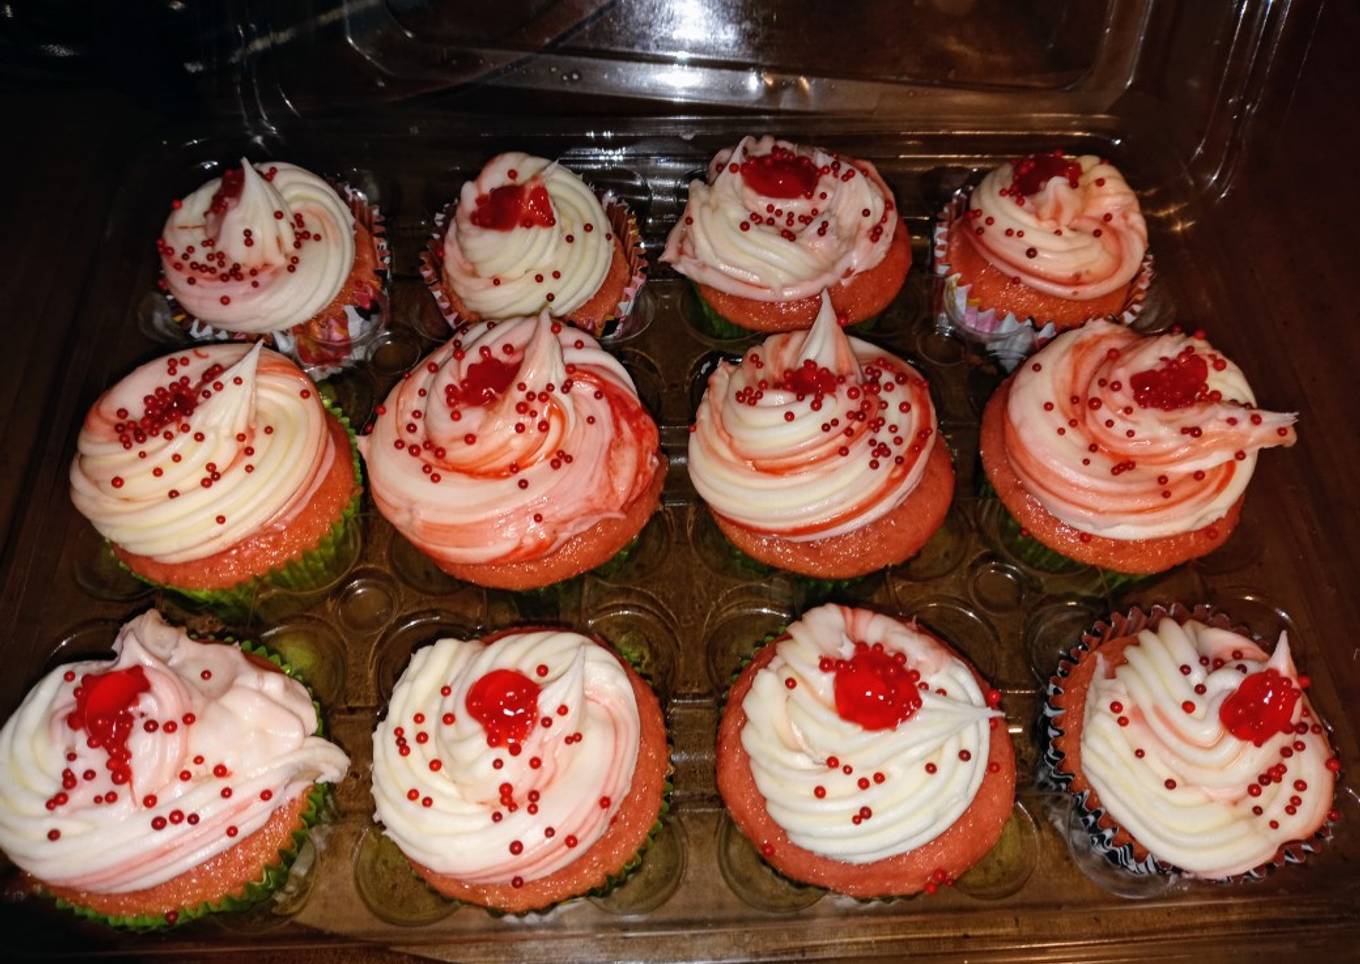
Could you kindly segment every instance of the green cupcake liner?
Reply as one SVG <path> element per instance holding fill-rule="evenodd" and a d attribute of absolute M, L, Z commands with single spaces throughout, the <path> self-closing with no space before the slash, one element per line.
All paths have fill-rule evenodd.
<path fill-rule="evenodd" d="M 777 574 L 787 575 L 794 583 L 804 591 L 805 602 L 814 602 L 865 583 L 875 577 L 879 570 L 855 577 L 839 579 L 821 579 L 778 568 L 754 559 L 724 537 L 725 544 L 740 571 L 755 578 L 765 578 Z"/>
<path fill-rule="evenodd" d="M 279 850 L 279 861 L 265 866 L 257 880 L 249 882 L 239 892 L 178 910 L 173 921 L 162 914 L 120 915 L 106 915 L 85 906 L 61 898 L 55 899 L 55 905 L 83 919 L 103 924 L 117 929 L 143 933 L 181 926 L 191 921 L 211 914 L 249 910 L 267 899 L 287 882 L 292 867 L 312 828 L 321 821 L 331 794 L 331 784 L 315 783 L 307 794 L 307 805 L 301 814 L 302 824 L 291 832 L 292 845 Z M 265 658 L 291 678 L 307 686 L 295 669 L 266 647 L 248 642 L 237 642 L 226 636 L 218 638 L 221 643 L 238 645 L 243 652 Z M 320 705 L 313 699 L 317 722 L 317 735 L 324 735 L 325 727 Z"/>
<path fill-rule="evenodd" d="M 1026 533 L 1023 526 L 1012 516 L 984 475 L 978 485 L 980 500 L 994 502 L 997 510 L 1000 536 L 1007 550 L 1018 559 L 1035 569 L 1057 575 L 1070 572 L 1077 567 L 1089 567 L 1097 573 L 1106 592 L 1115 593 L 1139 584 L 1152 577 L 1148 574 L 1126 573 L 1091 565 L 1071 558 L 1051 548 Z"/>
<path fill-rule="evenodd" d="M 189 589 L 155 581 L 136 573 L 120 561 L 119 566 L 144 583 L 186 599 L 194 606 L 209 609 L 228 622 L 247 622 L 254 611 L 260 594 L 271 589 L 301 594 L 326 588 L 348 570 L 349 557 L 348 546 L 361 537 L 359 513 L 363 489 L 363 471 L 355 434 L 346 414 L 322 395 L 322 402 L 327 411 L 341 422 L 350 441 L 350 450 L 357 491 L 335 523 L 318 544 L 298 557 L 264 574 L 222 589 Z"/>

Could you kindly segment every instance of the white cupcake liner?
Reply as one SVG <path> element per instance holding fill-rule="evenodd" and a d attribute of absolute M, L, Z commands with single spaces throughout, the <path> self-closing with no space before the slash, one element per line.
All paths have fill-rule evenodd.
<path fill-rule="evenodd" d="M 350 208 L 356 220 L 370 232 L 377 253 L 379 290 L 372 306 L 365 309 L 355 305 L 344 305 L 345 322 L 343 338 L 333 341 L 316 339 L 302 331 L 310 322 L 281 331 L 257 333 L 226 331 L 190 314 L 165 287 L 162 270 L 161 293 L 169 308 L 169 321 L 176 329 L 195 341 L 264 341 L 271 347 L 295 360 L 314 380 L 321 380 L 366 359 L 376 334 L 386 326 L 389 314 L 388 285 L 391 274 L 391 252 L 386 233 L 385 217 L 377 204 L 370 203 L 362 192 L 343 182 L 332 182 L 332 186 Z"/>
<path fill-rule="evenodd" d="M 1141 860 L 1137 855 L 1138 845 L 1130 841 L 1118 846 L 1113 843 L 1122 828 L 1101 806 L 1091 791 L 1073 792 L 1070 788 L 1075 775 L 1064 768 L 1064 754 L 1057 748 L 1056 740 L 1066 734 L 1060 718 L 1069 711 L 1056 704 L 1063 691 L 1063 682 L 1080 662 L 1090 657 L 1106 642 L 1132 635 L 1167 618 L 1183 623 L 1190 619 L 1255 638 L 1245 627 L 1234 626 L 1227 615 L 1206 604 L 1199 604 L 1190 609 L 1178 602 L 1169 606 L 1155 605 L 1147 612 L 1136 606 L 1125 613 L 1115 613 L 1093 625 L 1060 661 L 1046 687 L 1041 723 L 1045 737 L 1036 780 L 1039 788 L 1068 794 L 1075 802 L 1075 815 L 1089 838 L 1090 849 L 1133 875 L 1181 876 L 1179 869 L 1147 852 Z M 1284 864 L 1299 864 L 1318 850 L 1313 841 L 1324 841 L 1331 836 L 1331 822 L 1325 821 L 1311 840 L 1294 841 L 1284 845 L 1272 861 L 1244 873 L 1222 878 L 1219 882 L 1261 879 L 1274 868 Z"/>
<path fill-rule="evenodd" d="M 610 334 L 614 338 L 628 334 L 634 306 L 647 278 L 648 265 L 636 220 L 624 202 L 606 191 L 597 194 L 605 213 L 611 231 L 622 243 L 631 275 L 616 309 L 616 319 L 620 330 Z M 440 267 L 442 263 L 444 238 L 453 217 L 457 201 L 451 201 L 434 214 L 432 231 L 419 257 L 419 271 L 424 282 L 429 289 L 441 314 L 453 331 L 470 321 L 458 312 L 445 285 Z M 599 339 L 603 333 L 603 325 L 601 330 L 588 332 Z"/>
<path fill-rule="evenodd" d="M 969 301 L 970 285 L 964 284 L 961 275 L 953 271 L 948 261 L 949 233 L 954 223 L 966 212 L 972 188 L 965 187 L 956 192 L 938 217 L 933 230 L 932 253 L 932 282 L 933 309 L 937 324 L 942 332 L 955 334 L 982 345 L 998 359 L 1006 371 L 1012 371 L 1021 360 L 1040 348 L 1056 335 L 1058 330 L 1053 322 L 991 309 L 983 309 Z M 1132 325 L 1144 309 L 1148 290 L 1155 275 L 1153 256 L 1149 250 L 1145 255 L 1135 276 L 1128 300 L 1120 313 L 1110 319 L 1126 325 Z"/>

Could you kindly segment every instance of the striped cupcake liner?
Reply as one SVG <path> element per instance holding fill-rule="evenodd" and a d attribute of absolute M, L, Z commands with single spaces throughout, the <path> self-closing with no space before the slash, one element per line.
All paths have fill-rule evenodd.
<path fill-rule="evenodd" d="M 948 262 L 949 235 L 953 225 L 967 210 L 972 187 L 965 187 L 955 193 L 938 217 L 933 230 L 932 253 L 932 294 L 934 315 L 939 329 L 981 345 L 996 357 L 1006 371 L 1011 372 L 1020 361 L 1055 337 L 1059 330 L 1054 322 L 983 307 L 969 299 L 971 288 Z M 1155 276 L 1153 256 L 1149 250 L 1145 255 L 1135 276 L 1128 300 L 1122 310 L 1110 319 L 1131 326 L 1145 309 L 1148 290 Z"/>
<path fill-rule="evenodd" d="M 1182 624 L 1192 619 L 1205 624 L 1255 638 L 1248 628 L 1234 625 L 1227 615 L 1204 603 L 1191 608 L 1176 602 L 1169 606 L 1155 605 L 1148 612 L 1136 606 L 1094 623 L 1060 661 L 1046 688 L 1040 723 L 1044 741 L 1036 778 L 1038 788 L 1066 794 L 1075 804 L 1074 814 L 1086 836 L 1082 842 L 1119 869 L 1136 876 L 1158 875 L 1176 877 L 1185 876 L 1180 869 L 1146 851 L 1102 808 L 1092 790 L 1072 791 L 1075 774 L 1065 768 L 1065 756 L 1056 743 L 1066 733 L 1062 720 L 1067 711 L 1057 704 L 1064 692 L 1064 683 L 1078 664 L 1094 655 L 1105 643 L 1131 636 L 1168 618 Z M 1282 865 L 1303 863 L 1331 834 L 1331 824 L 1326 821 L 1311 840 L 1283 844 L 1274 860 L 1247 872 L 1211 882 L 1221 883 L 1260 879 Z M 1115 845 L 1122 832 L 1127 842 Z"/>
<path fill-rule="evenodd" d="M 612 318 L 606 319 L 598 331 L 587 331 L 599 339 L 623 339 L 639 330 L 644 321 L 633 311 L 647 279 L 648 265 L 639 228 L 633 215 L 625 203 L 608 192 L 597 193 L 612 233 L 621 241 L 630 275 Z M 460 313 L 446 284 L 441 270 L 444 239 L 456 211 L 457 201 L 451 201 L 434 214 L 433 229 L 419 255 L 419 272 L 452 332 L 473 320 Z"/>
<path fill-rule="evenodd" d="M 379 287 L 368 304 L 345 304 L 341 318 L 330 320 L 313 319 L 285 330 L 256 334 L 223 330 L 188 313 L 167 289 L 162 273 L 159 289 L 169 308 L 169 321 L 173 328 L 158 334 L 186 336 L 195 341 L 265 341 L 269 346 L 293 359 L 316 381 L 326 378 L 366 360 L 377 335 L 387 324 L 389 316 L 389 286 L 392 259 L 385 218 L 379 205 L 370 202 L 361 191 L 343 182 L 333 180 L 332 185 L 351 210 L 357 222 L 368 230 L 376 249 Z"/>
<path fill-rule="evenodd" d="M 245 911 L 259 906 L 287 883 L 293 866 L 312 829 L 325 818 L 331 795 L 331 784 L 315 783 L 307 793 L 307 803 L 300 815 L 301 825 L 292 831 L 290 845 L 279 849 L 277 860 L 262 867 L 260 876 L 234 893 L 225 894 L 216 899 L 164 913 L 132 915 L 105 915 L 89 907 L 60 898 L 55 901 L 57 908 L 70 911 L 78 917 L 117 929 L 143 933 L 170 929 L 209 915 Z M 220 643 L 238 645 L 243 652 L 268 660 L 282 672 L 303 685 L 307 685 L 294 668 L 264 646 L 246 641 L 236 642 L 229 636 L 218 639 Z M 320 705 L 313 699 L 317 722 L 317 735 L 324 736 L 325 727 Z"/>

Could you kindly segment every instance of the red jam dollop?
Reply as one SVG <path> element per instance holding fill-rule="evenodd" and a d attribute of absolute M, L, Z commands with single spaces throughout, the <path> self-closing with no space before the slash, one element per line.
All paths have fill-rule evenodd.
<path fill-rule="evenodd" d="M 1192 347 L 1188 347 L 1174 358 L 1164 359 L 1161 367 L 1136 373 L 1130 379 L 1135 401 L 1142 408 L 1156 408 L 1169 411 L 1188 407 L 1203 399 L 1207 391 L 1208 365 L 1203 357 L 1195 353 Z"/>
<path fill-rule="evenodd" d="M 1272 736 L 1293 731 L 1292 716 L 1301 692 L 1290 680 L 1272 668 L 1244 677 L 1238 688 L 1221 705 L 1219 715 L 1224 726 L 1237 738 L 1261 746 Z"/>
<path fill-rule="evenodd" d="M 526 185 L 512 184 L 495 188 L 489 193 L 478 196 L 475 209 L 470 216 L 471 223 L 481 228 L 498 231 L 509 231 L 515 228 L 553 227 L 556 221 L 550 197 L 545 187 L 540 184 Z"/>
<path fill-rule="evenodd" d="M 819 171 L 810 157 L 799 155 L 785 148 L 776 146 L 769 154 L 745 158 L 740 167 L 743 180 L 761 196 L 780 199 L 811 198 L 819 180 Z"/>
<path fill-rule="evenodd" d="M 907 668 L 904 654 L 890 654 L 880 648 L 875 648 L 857 642 L 853 657 L 847 661 L 836 661 L 834 691 L 837 712 L 841 718 L 870 731 L 893 729 L 911 717 L 922 705 L 918 687 L 919 674 Z"/>
<path fill-rule="evenodd" d="M 1064 156 L 1062 151 L 1047 154 L 1033 155 L 1017 159 L 1012 162 L 1013 176 L 1011 186 L 1011 193 L 1027 197 L 1040 192 L 1053 177 L 1065 177 L 1073 188 L 1077 188 L 1082 171 L 1080 163 Z"/>
<path fill-rule="evenodd" d="M 142 666 L 134 666 L 127 669 L 83 675 L 75 691 L 76 707 L 67 717 L 67 723 L 74 730 L 88 732 L 88 744 L 93 748 L 103 748 L 107 756 L 113 782 L 120 785 L 131 782 L 130 751 L 126 745 L 133 726 L 131 708 L 141 694 L 151 689 Z"/>
<path fill-rule="evenodd" d="M 809 358 L 800 367 L 788 370 L 784 376 L 784 383 L 787 389 L 801 395 L 829 395 L 835 393 L 837 385 L 837 376 L 824 366 L 819 366 Z"/>
<path fill-rule="evenodd" d="M 522 742 L 532 729 L 538 718 L 538 684 L 517 670 L 497 669 L 483 676 L 475 682 L 469 691 L 466 700 L 467 710 L 482 726 L 486 732 L 488 745 L 493 747 Z"/>
<path fill-rule="evenodd" d="M 503 394 L 512 383 L 520 367 L 520 362 L 507 362 L 493 356 L 484 358 L 469 365 L 463 378 L 457 385 L 450 385 L 446 393 L 450 402 L 472 406 L 486 406 Z"/>
<path fill-rule="evenodd" d="M 210 206 L 210 212 L 217 214 L 223 214 L 228 210 L 229 202 L 236 200 L 241 196 L 244 184 L 244 173 L 241 167 L 234 167 L 225 171 L 221 177 L 219 187 L 213 195 Z"/>

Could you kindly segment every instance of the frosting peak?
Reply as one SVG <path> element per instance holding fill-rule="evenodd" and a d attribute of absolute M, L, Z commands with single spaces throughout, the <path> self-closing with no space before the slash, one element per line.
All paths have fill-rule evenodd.
<path fill-rule="evenodd" d="M 1259 411 L 1242 371 L 1200 337 L 1175 333 L 1144 337 L 1120 325 L 1098 320 L 1060 335 L 1016 371 L 1010 384 L 1004 431 L 1006 457 L 1026 488 L 1051 514 L 1079 530 L 1115 539 L 1147 539 L 1194 531 L 1220 519 L 1245 491 L 1260 448 L 1294 444 L 1294 414 Z"/>
<path fill-rule="evenodd" d="M 318 714 L 304 686 L 285 675 L 252 662 L 237 646 L 192 640 L 152 610 L 125 624 L 113 644 L 113 661 L 91 660 L 56 668 L 42 679 L 0 731 L 0 846 L 19 866 L 46 883 L 99 893 L 126 893 L 162 884 L 227 850 L 264 825 L 278 808 L 306 792 L 313 782 L 338 782 L 350 763 L 341 749 L 318 736 Z"/>

